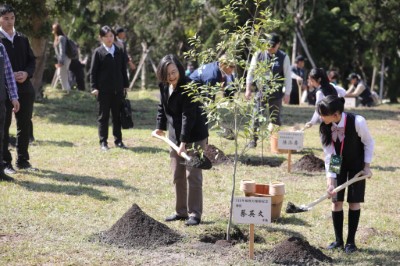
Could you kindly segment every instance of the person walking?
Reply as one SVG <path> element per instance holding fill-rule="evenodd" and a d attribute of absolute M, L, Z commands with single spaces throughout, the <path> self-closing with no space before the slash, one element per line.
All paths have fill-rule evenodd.
<path fill-rule="evenodd" d="M 30 80 L 35 70 L 36 59 L 31 48 L 28 38 L 21 33 L 15 30 L 15 9 L 10 5 L 4 5 L 0 7 L 0 38 L 5 48 L 11 64 L 14 73 L 14 77 L 17 84 L 20 107 L 19 111 L 15 114 L 17 130 L 16 139 L 16 149 L 17 153 L 16 168 L 32 171 L 38 170 L 29 163 L 30 157 L 28 150 L 32 127 L 32 116 L 35 97 L 35 91 Z M 13 174 L 16 172 L 12 165 L 12 156 L 8 148 L 9 142 L 9 130 L 11 125 L 13 109 L 15 113 L 15 107 L 11 102 L 7 102 L 6 107 L 6 116 L 3 141 L 3 152 L 4 170 L 6 174 Z"/>
<path fill-rule="evenodd" d="M 258 85 L 258 90 L 255 96 L 256 105 L 254 111 L 256 115 L 261 114 L 262 110 L 267 106 L 270 122 L 268 128 L 271 132 L 277 127 L 282 125 L 281 119 L 282 99 L 285 104 L 289 103 L 292 87 L 291 70 L 289 57 L 283 51 L 279 49 L 281 43 L 279 35 L 272 33 L 266 36 L 266 40 L 270 47 L 265 51 L 257 51 L 252 57 L 248 73 L 246 79 L 246 88 L 245 97 L 250 101 L 252 94 L 252 87 L 253 83 L 260 83 L 260 81 L 254 79 L 254 73 L 258 62 L 265 61 L 268 63 L 269 69 L 266 75 L 269 84 Z M 259 120 L 254 118 L 253 123 L 254 132 L 253 139 L 248 145 L 249 148 L 253 148 L 257 146 L 257 141 L 259 133 Z M 282 90 L 285 86 L 285 91 Z"/>
<path fill-rule="evenodd" d="M 12 67 L 7 54 L 5 47 L 0 42 L 0 181 L 11 181 L 15 180 L 4 172 L 3 157 L 3 140 L 5 127 L 6 111 L 6 102 L 8 97 L 13 107 L 12 111 L 16 114 L 19 110 L 19 104 L 17 92 L 17 87 L 13 72 Z"/>
<path fill-rule="evenodd" d="M 317 106 L 318 113 L 323 121 L 320 126 L 320 135 L 325 157 L 325 165 L 327 181 L 327 192 L 332 198 L 332 219 L 335 236 L 335 240 L 326 248 L 331 249 L 344 248 L 345 253 L 352 253 L 356 251 L 355 237 L 359 222 L 361 210 L 361 204 L 364 200 L 366 181 L 362 180 L 354 183 L 347 188 L 347 201 L 349 205 L 348 216 L 348 231 L 346 243 L 344 246 L 343 235 L 343 224 L 344 218 L 343 205 L 345 194 L 345 189 L 335 193 L 332 191 L 338 186 L 353 178 L 358 172 L 363 171 L 364 175 L 372 176 L 370 165 L 373 155 L 374 145 L 374 141 L 368 129 L 365 118 L 360 115 L 344 112 L 344 105 L 345 99 L 334 95 L 329 95 L 320 101 Z"/>
<path fill-rule="evenodd" d="M 111 111 L 112 117 L 112 126 L 115 146 L 123 149 L 127 148 L 122 141 L 120 113 L 122 102 L 127 92 L 128 85 L 128 80 L 125 60 L 123 51 L 114 44 L 114 34 L 112 30 L 109 26 L 104 26 L 100 28 L 99 35 L 102 44 L 94 50 L 91 63 L 90 75 L 91 93 L 96 96 L 98 103 L 98 130 L 100 146 L 102 151 L 109 150 L 107 139 L 108 139 L 109 116 Z"/>
<path fill-rule="evenodd" d="M 182 64 L 175 55 L 170 54 L 163 57 L 158 66 L 157 73 L 157 77 L 159 81 L 160 95 L 160 103 L 158 108 L 156 129 L 152 133 L 162 136 L 166 135 L 164 131 L 168 130 L 168 138 L 179 147 L 179 151 L 170 150 L 171 165 L 173 177 L 173 182 L 175 186 L 175 213 L 165 219 L 167 222 L 179 220 L 186 220 L 185 224 L 189 226 L 198 225 L 201 221 L 203 209 L 203 203 L 202 182 L 203 178 L 201 169 L 196 168 L 184 165 L 185 160 L 180 156 L 182 152 L 193 154 L 194 150 L 205 150 L 208 134 L 208 128 L 206 124 L 207 119 L 201 108 L 200 103 L 194 102 L 191 96 L 184 92 L 184 86 L 191 81 L 185 75 L 185 70 Z M 193 148 L 188 152 L 188 148 Z"/>
<path fill-rule="evenodd" d="M 72 89 L 69 82 L 69 69 L 71 62 L 71 58 L 68 57 L 66 53 L 67 43 L 67 38 L 64 33 L 59 23 L 54 23 L 52 26 L 52 33 L 54 37 L 54 42 L 53 44 L 57 60 L 57 63 L 55 64 L 56 70 L 56 74 L 61 81 L 62 89 L 68 92 Z"/>

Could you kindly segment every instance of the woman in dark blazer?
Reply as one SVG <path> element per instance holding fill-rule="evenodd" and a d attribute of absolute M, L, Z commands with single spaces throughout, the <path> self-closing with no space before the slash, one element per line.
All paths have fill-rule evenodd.
<path fill-rule="evenodd" d="M 92 93 L 96 96 L 99 105 L 98 120 L 98 127 L 101 149 L 106 152 L 109 148 L 107 143 L 108 135 L 108 126 L 110 111 L 112 115 L 112 120 L 114 140 L 116 147 L 122 148 L 126 148 L 122 141 L 120 114 L 121 107 L 123 98 L 125 97 L 128 86 L 128 81 L 126 69 L 126 64 L 124 54 L 122 50 L 113 44 L 114 40 L 114 34 L 112 30 L 109 26 L 103 26 L 99 32 L 100 34 L 101 44 L 93 53 L 90 72 L 90 78 Z"/>
<path fill-rule="evenodd" d="M 183 86 L 191 81 L 185 75 L 185 71 L 183 66 L 176 56 L 172 55 L 168 55 L 161 59 L 157 72 L 157 77 L 160 82 L 160 103 L 158 108 L 156 134 L 163 136 L 165 130 L 168 130 L 168 138 L 180 147 L 177 153 L 174 149 L 170 150 L 171 165 L 174 181 L 176 197 L 175 214 L 167 217 L 165 221 L 186 220 L 186 225 L 198 225 L 201 220 L 203 206 L 202 193 L 202 170 L 184 165 L 184 160 L 180 154 L 190 148 L 189 154 L 193 152 L 193 146 L 195 150 L 205 149 L 208 136 L 208 128 L 206 124 L 206 117 L 203 112 L 199 103 L 195 102 L 184 90 Z"/>

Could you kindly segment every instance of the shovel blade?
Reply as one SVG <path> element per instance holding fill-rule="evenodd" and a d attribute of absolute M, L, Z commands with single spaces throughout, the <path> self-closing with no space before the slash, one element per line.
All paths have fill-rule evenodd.
<path fill-rule="evenodd" d="M 185 165 L 191 167 L 206 170 L 208 170 L 212 168 L 212 164 L 210 160 L 205 156 L 201 156 L 198 154 L 193 155 L 195 156 L 190 156 L 190 160 L 185 160 Z"/>
<path fill-rule="evenodd" d="M 288 202 L 288 204 L 286 208 L 286 213 L 299 213 L 308 211 L 308 209 L 303 207 L 302 206 L 298 207 L 294 204 L 292 202 Z"/>

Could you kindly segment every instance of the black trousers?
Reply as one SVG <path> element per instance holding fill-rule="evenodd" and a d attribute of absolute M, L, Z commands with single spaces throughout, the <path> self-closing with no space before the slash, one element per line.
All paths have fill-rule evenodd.
<path fill-rule="evenodd" d="M 1 176 L 3 169 L 4 171 L 3 160 L 3 146 L 4 128 L 6 112 L 5 102 L 4 100 L 0 100 L 0 174 Z"/>
<path fill-rule="evenodd" d="M 123 96 L 119 95 L 112 94 L 102 95 L 99 94 L 98 99 L 99 110 L 98 115 L 98 129 L 99 139 L 100 143 L 107 143 L 110 112 L 111 110 L 112 120 L 112 126 L 113 130 L 114 142 L 117 143 L 122 141 L 121 123 L 120 116 L 120 112 L 122 104 Z"/>
<path fill-rule="evenodd" d="M 20 110 L 15 114 L 17 129 L 16 141 L 17 159 L 17 163 L 27 161 L 30 159 L 28 150 L 29 144 L 29 140 L 32 128 L 32 118 L 33 108 L 35 96 L 35 92 L 32 86 L 27 87 L 23 93 L 19 92 L 19 96 Z M 6 163 L 11 163 L 12 160 L 12 156 L 8 148 L 9 144 L 9 130 L 11 125 L 12 117 L 12 112 L 13 106 L 10 101 L 6 101 L 6 117 L 4 129 L 3 150 L 3 161 Z"/>
<path fill-rule="evenodd" d="M 75 76 L 75 80 L 77 85 L 78 90 L 83 91 L 85 90 L 85 82 L 84 77 L 85 79 L 84 70 L 84 65 L 77 59 L 72 59 L 70 64 L 69 69 L 73 74 Z"/>

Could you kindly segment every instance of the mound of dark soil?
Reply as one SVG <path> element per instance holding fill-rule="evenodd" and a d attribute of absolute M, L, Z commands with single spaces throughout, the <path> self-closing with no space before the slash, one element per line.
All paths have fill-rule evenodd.
<path fill-rule="evenodd" d="M 213 165 L 216 164 L 224 164 L 231 163 L 231 159 L 224 154 L 225 153 L 215 146 L 211 144 L 207 144 L 205 149 L 204 154 L 211 162 Z"/>
<path fill-rule="evenodd" d="M 323 171 L 325 166 L 323 160 L 314 156 L 313 154 L 309 154 L 302 157 L 302 158 L 292 165 L 294 170 L 303 171 L 312 171 L 310 172 L 317 171 Z"/>
<path fill-rule="evenodd" d="M 264 258 L 267 255 L 274 263 L 286 265 L 318 265 L 322 262 L 327 263 L 325 262 L 331 263 L 332 259 L 324 254 L 318 249 L 310 245 L 307 241 L 302 239 L 298 237 L 291 237 L 279 244 L 274 248 L 268 252 L 268 254 L 264 254 Z"/>
<path fill-rule="evenodd" d="M 142 248 L 166 245 L 172 244 L 180 239 L 179 235 L 164 224 L 157 221 L 147 215 L 135 204 L 110 228 L 110 230 L 100 233 L 100 241 L 120 247 L 127 248 L 139 247 Z"/>

